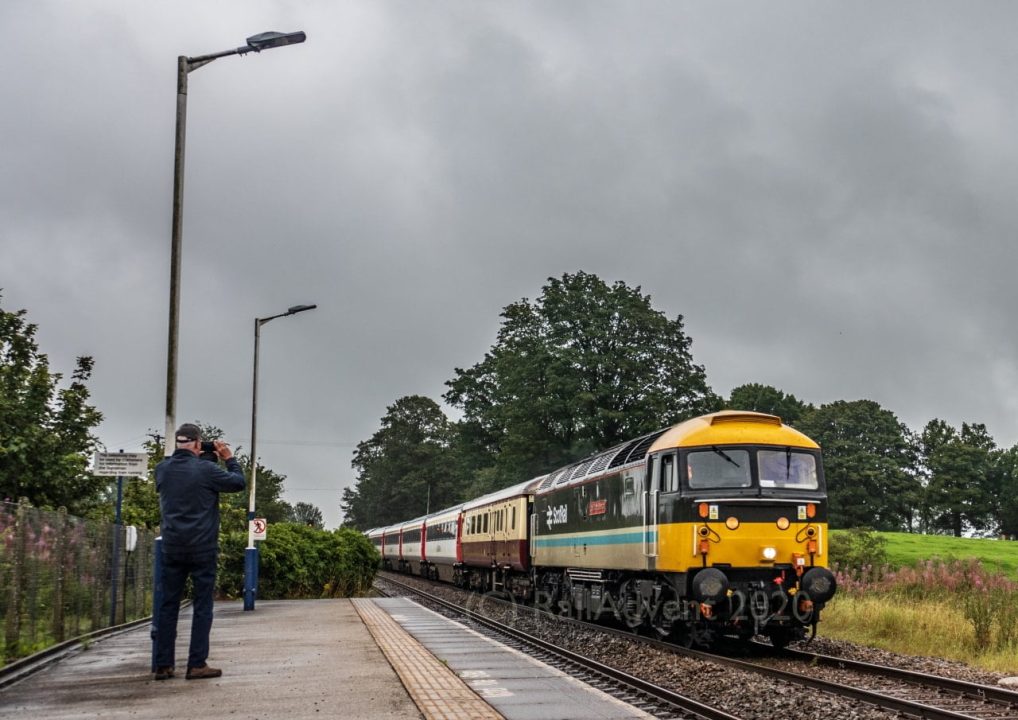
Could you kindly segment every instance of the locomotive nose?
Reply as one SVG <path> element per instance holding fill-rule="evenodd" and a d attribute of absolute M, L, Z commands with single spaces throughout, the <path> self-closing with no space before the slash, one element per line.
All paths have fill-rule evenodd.
<path fill-rule="evenodd" d="M 828 569 L 820 567 L 814 567 L 805 572 L 802 578 L 801 585 L 802 589 L 807 593 L 812 601 L 822 603 L 832 598 L 835 593 L 837 584 L 834 575 Z"/>

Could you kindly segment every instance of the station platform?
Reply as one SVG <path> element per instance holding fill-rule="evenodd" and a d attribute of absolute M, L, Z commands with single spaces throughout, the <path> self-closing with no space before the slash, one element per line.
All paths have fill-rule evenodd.
<path fill-rule="evenodd" d="M 159 682 L 152 677 L 150 628 L 147 624 L 94 642 L 41 671 L 0 690 L 0 719 L 67 720 L 102 718 L 113 720 L 189 720 L 200 716 L 258 720 L 346 717 L 370 720 L 461 718 L 524 720 L 544 718 L 647 718 L 646 714 L 583 683 L 403 598 L 367 598 L 352 600 L 259 601 L 255 612 L 244 612 L 240 602 L 216 603 L 209 664 L 223 669 L 222 678 L 190 681 L 183 678 L 190 624 L 190 611 L 182 611 L 178 628 L 177 677 Z"/>

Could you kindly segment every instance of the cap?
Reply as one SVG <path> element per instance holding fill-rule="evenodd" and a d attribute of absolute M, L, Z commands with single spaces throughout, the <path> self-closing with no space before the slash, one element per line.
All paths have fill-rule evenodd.
<path fill-rule="evenodd" d="M 201 435 L 200 429 L 197 425 L 189 423 L 185 423 L 178 428 L 176 432 L 176 443 L 187 443 L 196 441 L 200 439 Z"/>

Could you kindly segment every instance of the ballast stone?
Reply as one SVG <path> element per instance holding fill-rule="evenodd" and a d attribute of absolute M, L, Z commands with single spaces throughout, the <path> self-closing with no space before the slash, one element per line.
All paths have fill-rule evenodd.
<path fill-rule="evenodd" d="M 1006 677 L 998 680 L 998 684 L 1002 686 L 1009 687 L 1014 687 L 1018 688 L 1018 676 L 1013 676 L 1011 677 Z"/>

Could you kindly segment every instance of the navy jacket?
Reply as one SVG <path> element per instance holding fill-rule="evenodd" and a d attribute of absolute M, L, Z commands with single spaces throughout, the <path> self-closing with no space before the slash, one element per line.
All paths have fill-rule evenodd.
<path fill-rule="evenodd" d="M 238 462 L 234 457 L 226 461 L 226 471 L 216 463 L 201 459 L 188 450 L 180 449 L 157 465 L 155 474 L 161 514 L 161 531 L 164 552 L 198 552 L 217 549 L 219 526 L 219 492 L 239 492 L 245 488 L 245 478 Z"/>

